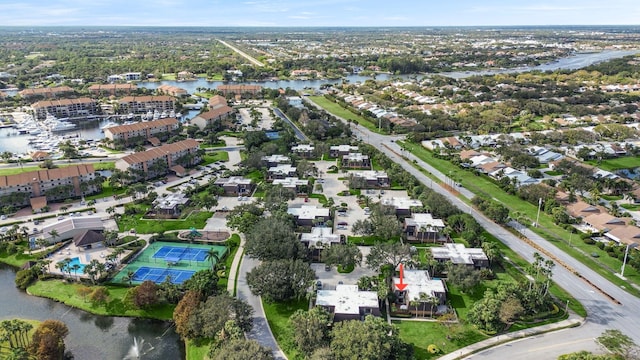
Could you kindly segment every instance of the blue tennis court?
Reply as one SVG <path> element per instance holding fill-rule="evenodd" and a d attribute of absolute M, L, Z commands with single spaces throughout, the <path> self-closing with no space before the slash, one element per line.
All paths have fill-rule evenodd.
<path fill-rule="evenodd" d="M 195 261 L 205 261 L 207 254 L 207 249 L 186 247 L 168 246 L 164 245 L 154 253 L 152 257 L 157 258 L 165 259 L 172 262 L 176 262 L 176 259 L 180 260 Z"/>
<path fill-rule="evenodd" d="M 156 268 L 143 266 L 143 267 L 138 268 L 135 272 L 132 280 L 138 282 L 151 281 L 157 284 L 164 282 L 168 275 L 172 283 L 177 284 L 181 284 L 192 277 L 195 271 L 171 269 Z"/>

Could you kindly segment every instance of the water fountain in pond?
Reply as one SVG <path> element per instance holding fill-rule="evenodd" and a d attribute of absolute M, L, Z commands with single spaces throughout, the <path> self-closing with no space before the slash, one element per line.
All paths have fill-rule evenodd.
<path fill-rule="evenodd" d="M 131 360 L 140 359 L 141 355 L 143 355 L 142 351 L 143 349 L 144 343 L 144 339 L 141 339 L 139 343 L 138 342 L 136 338 L 134 336 L 133 340 L 133 344 L 126 356 L 125 356 L 123 360 Z"/>

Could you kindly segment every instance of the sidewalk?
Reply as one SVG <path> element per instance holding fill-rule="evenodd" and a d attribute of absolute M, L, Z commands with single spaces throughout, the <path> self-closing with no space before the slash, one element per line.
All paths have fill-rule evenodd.
<path fill-rule="evenodd" d="M 231 296 L 235 296 L 235 287 L 237 275 L 237 272 L 239 268 L 239 264 L 242 260 L 244 250 L 245 238 L 244 234 L 240 233 L 240 244 L 232 262 L 231 269 L 228 269 L 228 277 L 227 290 Z"/>
<path fill-rule="evenodd" d="M 496 336 L 486 340 L 470 345 L 438 358 L 440 360 L 451 360 L 462 359 L 472 354 L 489 348 L 507 343 L 516 340 L 539 334 L 575 326 L 582 324 L 585 320 L 573 314 L 568 319 L 560 322 L 540 326 L 502 335 Z"/>

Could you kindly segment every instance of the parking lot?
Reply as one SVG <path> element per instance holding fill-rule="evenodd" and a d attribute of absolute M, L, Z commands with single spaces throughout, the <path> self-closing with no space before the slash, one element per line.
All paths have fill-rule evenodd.
<path fill-rule="evenodd" d="M 366 276 L 372 276 L 376 275 L 376 272 L 366 267 L 366 255 L 370 252 L 370 247 L 358 247 L 363 255 L 362 265 L 357 267 L 350 273 L 343 274 L 338 272 L 335 266 L 328 271 L 325 270 L 325 264 L 319 263 L 312 263 L 311 267 L 316 273 L 316 277 L 322 284 L 322 288 L 330 290 L 335 289 L 336 285 L 338 285 L 341 280 L 343 284 L 352 285 L 356 285 L 361 277 Z"/>

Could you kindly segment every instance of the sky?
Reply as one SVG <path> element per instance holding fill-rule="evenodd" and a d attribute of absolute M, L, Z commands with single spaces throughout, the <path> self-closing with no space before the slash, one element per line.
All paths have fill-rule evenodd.
<path fill-rule="evenodd" d="M 489 26 L 514 25 L 640 25 L 640 0 L 634 0 L 394 0 L 184 0 L 0 0 L 0 26 L 79 26 L 260 26 L 281 27 L 320 26 L 368 26 L 379 27 L 402 26 Z"/>

